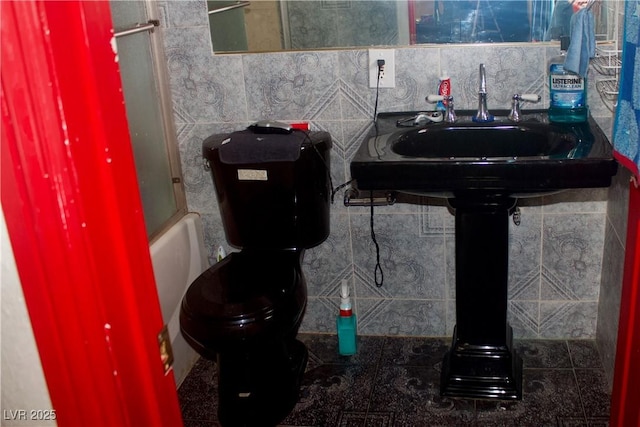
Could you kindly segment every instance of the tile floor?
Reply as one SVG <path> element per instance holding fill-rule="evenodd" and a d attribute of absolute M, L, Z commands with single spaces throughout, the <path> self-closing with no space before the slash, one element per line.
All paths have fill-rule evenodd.
<path fill-rule="evenodd" d="M 439 380 L 441 360 L 448 347 L 448 339 L 360 336 L 358 344 L 358 354 L 350 357 L 338 356 L 335 335 L 300 334 L 299 338 L 309 348 L 309 360 L 298 403 L 281 425 L 286 426 L 350 427 L 361 426 L 381 427 L 402 426 L 515 426 L 608 426 L 609 390 L 594 342 L 581 340 L 521 340 L 514 343 L 523 360 L 523 400 L 518 402 L 452 399 L 439 397 Z M 201 358 L 178 390 L 185 427 L 217 426 L 215 363 Z"/>

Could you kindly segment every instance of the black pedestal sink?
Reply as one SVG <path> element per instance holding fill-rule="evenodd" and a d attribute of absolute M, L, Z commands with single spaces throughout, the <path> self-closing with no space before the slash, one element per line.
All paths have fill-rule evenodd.
<path fill-rule="evenodd" d="M 444 356 L 441 384 L 442 396 L 477 398 L 522 399 L 522 361 L 513 349 L 511 328 L 507 321 L 508 235 L 508 218 L 518 198 L 551 193 L 570 188 L 608 187 L 617 168 L 609 141 L 592 118 L 581 124 L 554 124 L 549 122 L 545 110 L 531 110 L 524 113 L 521 122 L 513 123 L 507 119 L 507 111 L 494 112 L 497 121 L 489 123 L 475 123 L 471 119 L 475 111 L 458 111 L 458 121 L 454 124 L 440 123 L 408 128 L 396 126 L 397 121 L 418 112 L 381 113 L 369 135 L 364 139 L 351 163 L 351 174 L 359 190 L 387 191 L 445 197 L 455 210 L 456 256 L 456 325 L 450 350 Z"/>
<path fill-rule="evenodd" d="M 487 193 L 509 195 L 520 197 L 570 188 L 608 187 L 617 167 L 609 141 L 592 118 L 581 124 L 550 124 L 545 110 L 530 110 L 522 114 L 523 120 L 514 124 L 506 118 L 508 111 L 493 111 L 497 120 L 490 123 L 475 123 L 471 119 L 475 111 L 458 111 L 459 120 L 453 124 L 441 122 L 420 127 L 405 128 L 396 126 L 396 121 L 416 113 L 381 113 L 369 135 L 365 138 L 351 163 L 351 176 L 357 180 L 358 188 L 364 190 L 392 190 L 416 194 L 427 194 L 450 198 L 460 191 L 480 190 Z"/>

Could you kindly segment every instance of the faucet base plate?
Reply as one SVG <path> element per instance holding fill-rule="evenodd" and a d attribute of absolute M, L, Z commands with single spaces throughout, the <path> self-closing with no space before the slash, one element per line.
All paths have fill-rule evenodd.
<path fill-rule="evenodd" d="M 484 117 L 476 116 L 472 117 L 472 121 L 474 122 L 481 123 L 487 123 L 492 122 L 496 119 L 495 118 L 493 115 L 489 114 L 490 115 L 482 116 Z"/>

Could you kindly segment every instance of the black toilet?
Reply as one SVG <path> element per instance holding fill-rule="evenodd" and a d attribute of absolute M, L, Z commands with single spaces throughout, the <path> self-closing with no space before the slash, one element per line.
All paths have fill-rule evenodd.
<path fill-rule="evenodd" d="M 191 284 L 182 301 L 180 320 L 181 331 L 188 343 L 202 356 L 217 361 L 218 383 L 218 417 L 222 426 L 274 426 L 289 413 L 297 401 L 300 384 L 307 362 L 307 349 L 296 337 L 306 306 L 307 296 L 305 279 L 301 269 L 303 250 L 322 243 L 329 234 L 330 181 L 329 177 L 331 138 L 327 132 L 306 132 L 294 130 L 287 133 L 264 133 L 249 130 L 208 137 L 203 144 L 203 155 L 211 169 L 228 244 L 242 250 L 230 254 L 203 273 Z"/>

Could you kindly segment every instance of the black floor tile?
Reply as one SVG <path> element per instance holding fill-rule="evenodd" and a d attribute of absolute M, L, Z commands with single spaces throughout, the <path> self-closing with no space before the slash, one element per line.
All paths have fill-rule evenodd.
<path fill-rule="evenodd" d="M 573 371 L 569 369 L 524 369 L 523 376 L 523 397 L 521 401 L 501 402 L 477 401 L 477 421 L 479 426 L 554 426 L 565 420 L 578 420 L 586 424 L 578 387 Z"/>
<path fill-rule="evenodd" d="M 351 418 L 344 413 L 366 414 L 376 369 L 376 365 L 330 364 L 325 364 L 307 371 L 304 377 L 299 400 L 290 415 L 281 423 L 287 425 L 314 426 L 329 426 L 350 425 L 354 424 L 342 424 Z"/>
<path fill-rule="evenodd" d="M 516 351 L 522 359 L 524 368 L 571 368 L 572 366 L 570 355 L 566 341 L 554 340 L 523 340 L 514 342 L 514 347 Z"/>
<path fill-rule="evenodd" d="M 307 346 L 309 353 L 309 357 L 308 370 L 320 364 L 378 364 L 385 339 L 384 337 L 372 336 L 357 336 L 357 354 L 350 356 L 341 356 L 338 352 L 337 338 L 335 335 L 323 334 L 301 334 L 297 337 Z"/>
<path fill-rule="evenodd" d="M 217 376 L 214 362 L 201 358 L 194 366 L 181 385 L 178 391 L 178 395 L 183 417 L 186 420 L 213 421 L 217 420 Z M 188 425 L 185 421 L 185 426 Z"/>
<path fill-rule="evenodd" d="M 580 340 L 575 340 L 573 341 L 568 341 L 568 346 L 574 368 L 602 368 L 602 366 L 598 351 L 594 341 Z"/>
<path fill-rule="evenodd" d="M 444 354 L 449 350 L 450 343 L 450 339 L 430 339 L 409 337 L 405 338 L 387 337 L 384 346 L 381 363 L 383 365 L 400 365 L 423 366 L 433 366 L 442 362 Z"/>
<path fill-rule="evenodd" d="M 586 417 L 608 417 L 610 410 L 610 395 L 607 383 L 602 369 L 576 369 L 575 373 L 581 395 L 582 403 L 584 406 Z"/>
<path fill-rule="evenodd" d="M 473 423 L 475 411 L 475 404 L 473 400 L 466 400 L 442 398 L 439 393 L 440 371 L 433 367 L 425 366 L 381 366 L 375 381 L 374 391 L 370 403 L 369 410 L 377 414 L 385 414 L 388 418 L 393 420 L 393 426 L 438 426 L 468 425 Z"/>
<path fill-rule="evenodd" d="M 526 427 L 562 426 L 571 427 L 584 426 L 603 427 L 608 425 L 609 391 L 594 341 L 534 340 L 515 341 L 514 347 L 523 360 L 523 401 L 502 401 L 442 398 L 439 394 L 440 372 L 443 356 L 449 347 L 450 339 L 358 336 L 358 353 L 353 356 L 339 356 L 336 335 L 316 334 L 302 334 L 298 337 L 309 349 L 309 361 L 296 406 L 280 425 L 284 427 L 384 427 L 475 426 L 480 427 L 503 426 Z M 186 427 L 217 427 L 217 380 L 214 363 L 201 358 L 179 388 L 178 394 Z"/>
<path fill-rule="evenodd" d="M 214 421 L 200 420 L 188 419 L 184 419 L 183 421 L 184 427 L 219 427 L 218 423 Z"/>

